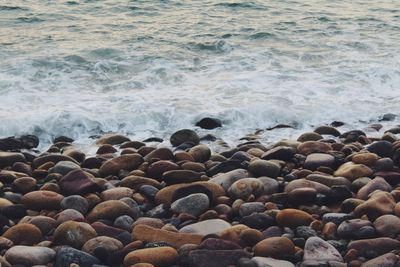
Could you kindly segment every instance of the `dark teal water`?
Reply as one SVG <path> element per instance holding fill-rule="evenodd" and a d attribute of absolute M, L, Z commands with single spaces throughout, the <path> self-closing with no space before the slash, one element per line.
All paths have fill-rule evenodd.
<path fill-rule="evenodd" d="M 293 1 L 272 0 L 268 1 L 150 1 L 94 0 L 70 1 L 2 0 L 0 4 L 0 136 L 34 132 L 45 139 L 61 134 L 82 138 L 92 134 L 111 131 L 123 132 L 139 138 L 151 135 L 162 136 L 184 127 L 192 128 L 195 121 L 204 116 L 214 116 L 222 119 L 225 126 L 212 133 L 234 139 L 245 133 L 283 123 L 292 124 L 303 130 L 335 120 L 343 120 L 353 127 L 361 127 L 359 120 L 371 121 L 388 112 L 399 114 L 400 86 L 400 1 L 394 0 L 377 1 L 323 0 Z"/>

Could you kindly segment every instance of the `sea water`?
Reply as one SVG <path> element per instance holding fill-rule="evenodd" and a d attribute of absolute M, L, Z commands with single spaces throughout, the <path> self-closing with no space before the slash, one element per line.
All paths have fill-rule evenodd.
<path fill-rule="evenodd" d="M 223 128 L 200 133 L 210 133 L 229 141 L 234 141 L 246 134 L 281 124 L 293 126 L 295 130 L 266 131 L 261 135 L 266 141 L 309 130 L 336 120 L 346 122 L 347 129 L 362 129 L 386 113 L 400 114 L 400 0 L 309 0 L 305 1 L 275 0 L 254 1 L 208 0 L 193 1 L 119 0 L 48 0 L 0 0 L 0 137 L 23 134 L 36 134 L 45 143 L 60 135 L 66 135 L 78 140 L 84 140 L 90 136 L 110 132 L 124 133 L 138 140 L 153 136 L 165 138 L 178 129 L 187 128 L 196 129 L 194 123 L 204 117 L 220 118 Z M 400 118 L 396 117 L 392 124 L 400 123 Z"/>

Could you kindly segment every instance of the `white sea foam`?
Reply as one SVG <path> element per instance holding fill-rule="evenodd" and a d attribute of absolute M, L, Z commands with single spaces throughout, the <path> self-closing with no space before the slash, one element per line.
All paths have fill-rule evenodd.
<path fill-rule="evenodd" d="M 364 5 L 360 2 L 346 1 L 334 4 L 328 1 L 318 5 L 290 5 L 282 1 L 272 1 L 266 6 L 263 1 L 254 1 L 251 5 L 239 4 L 220 5 L 215 1 L 207 1 L 202 4 L 185 1 L 153 4 L 145 0 L 133 8 L 123 1 L 56 3 L 45 7 L 41 3 L 12 2 L 25 9 L 0 9 L 0 24 L 4 30 L 0 34 L 0 136 L 5 136 L 31 133 L 39 135 L 45 144 L 58 135 L 66 135 L 84 141 L 91 135 L 107 132 L 122 132 L 138 139 L 154 136 L 164 137 L 181 128 L 193 128 L 196 121 L 205 116 L 217 117 L 222 120 L 224 127 L 210 132 L 231 142 L 246 134 L 282 123 L 296 126 L 296 130 L 283 129 L 262 134 L 266 140 L 292 135 L 338 119 L 347 123 L 347 128 L 362 128 L 386 113 L 400 114 L 399 104 L 400 96 L 400 37 L 397 33 L 400 26 L 400 17 L 394 3 Z M 399 116 L 390 125 L 400 123 Z M 338 13 L 345 5 L 347 12 Z"/>

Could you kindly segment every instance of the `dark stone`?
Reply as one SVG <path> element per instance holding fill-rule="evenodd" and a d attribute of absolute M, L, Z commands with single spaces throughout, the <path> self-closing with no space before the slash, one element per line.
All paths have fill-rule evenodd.
<path fill-rule="evenodd" d="M 174 146 L 178 146 L 183 143 L 188 142 L 193 142 L 194 144 L 198 144 L 200 140 L 198 135 L 197 134 L 197 133 L 192 130 L 188 129 L 184 129 L 180 130 L 171 135 L 170 139 L 170 143 Z"/>
<path fill-rule="evenodd" d="M 397 115 L 391 113 L 387 113 L 383 115 L 382 116 L 379 120 L 380 121 L 393 121 L 396 117 Z"/>
<path fill-rule="evenodd" d="M 329 135 L 336 136 L 334 137 L 340 136 L 340 132 L 336 129 L 334 127 L 328 126 L 319 126 L 321 127 L 317 127 L 314 131 L 315 132 L 322 135 Z"/>
<path fill-rule="evenodd" d="M 154 199 L 155 195 L 158 193 L 159 189 L 158 189 L 153 186 L 149 185 L 143 185 L 139 188 L 139 192 L 143 194 L 146 197 L 150 199 Z"/>
<path fill-rule="evenodd" d="M 33 135 L 24 135 L 19 138 L 21 140 L 23 147 L 21 148 L 30 149 L 38 147 L 39 143 L 39 138 L 37 136 Z"/>
<path fill-rule="evenodd" d="M 21 204 L 14 204 L 16 205 L 7 206 L 0 209 L 0 213 L 10 219 L 18 219 L 23 217 L 27 215 L 27 211 L 25 206 Z"/>
<path fill-rule="evenodd" d="M 60 142 L 65 142 L 70 143 L 74 142 L 74 139 L 64 136 L 59 136 L 55 138 L 53 142 L 54 144 Z"/>
<path fill-rule="evenodd" d="M 316 236 L 318 235 L 316 231 L 314 230 L 309 226 L 298 226 L 295 230 L 295 235 L 300 238 L 307 239 L 310 237 Z"/>
<path fill-rule="evenodd" d="M 97 185 L 86 173 L 81 170 L 77 169 L 79 170 L 74 170 L 70 172 L 66 175 L 59 181 L 59 185 L 62 193 L 66 196 L 71 195 L 86 195 L 84 194 L 95 192 L 97 189 Z"/>
<path fill-rule="evenodd" d="M 338 225 L 344 221 L 347 220 L 353 219 L 353 216 L 349 214 L 343 213 L 325 213 L 322 217 L 322 221 L 325 223 L 331 222 L 337 225 Z"/>
<path fill-rule="evenodd" d="M 206 129 L 212 129 L 220 127 L 222 127 L 222 123 L 220 119 L 206 117 L 197 122 L 195 125 L 201 128 Z"/>
<path fill-rule="evenodd" d="M 172 247 L 172 245 L 167 242 L 163 241 L 156 241 L 152 242 L 149 242 L 145 244 L 144 248 L 148 248 L 161 247 Z"/>
<path fill-rule="evenodd" d="M 399 134 L 400 132 L 400 126 L 399 126 L 392 128 L 384 132 L 387 133 L 388 132 L 394 134 Z"/>
<path fill-rule="evenodd" d="M 344 125 L 346 123 L 339 121 L 335 121 L 331 122 L 330 126 L 335 127 L 339 127 Z"/>
<path fill-rule="evenodd" d="M 378 155 L 383 158 L 387 157 L 391 157 L 393 153 L 393 144 L 387 141 L 383 141 L 377 141 L 368 146 L 367 150 L 372 153 L 374 153 Z"/>
<path fill-rule="evenodd" d="M 77 264 L 81 267 L 91 267 L 95 264 L 100 264 L 100 261 L 95 257 L 89 254 L 79 250 L 69 247 L 62 247 L 57 253 L 55 263 L 55 267 L 68 267 L 73 263 Z"/>
<path fill-rule="evenodd" d="M 103 163 L 103 162 L 107 160 L 104 158 L 96 157 L 92 157 L 90 158 L 86 158 L 83 162 L 81 166 L 82 168 L 93 169 L 99 169 Z"/>
<path fill-rule="evenodd" d="M 242 169 L 242 168 L 246 169 L 246 166 L 243 165 L 247 165 L 238 160 L 229 160 L 222 162 L 211 168 L 207 171 L 207 172 L 209 176 L 213 176 L 219 173 L 224 173 L 237 169 Z"/>
<path fill-rule="evenodd" d="M 241 162 L 248 161 L 252 160 L 251 159 L 250 155 L 246 152 L 242 151 L 237 151 L 239 152 L 235 152 L 230 158 L 230 160 L 239 160 Z"/>
<path fill-rule="evenodd" d="M 276 147 L 271 149 L 265 152 L 261 157 L 261 159 L 267 160 L 272 159 L 282 160 L 287 161 L 291 160 L 295 154 L 295 150 L 293 148 L 284 146 L 278 146 Z"/>
<path fill-rule="evenodd" d="M 264 213 L 254 213 L 252 214 L 244 217 L 240 220 L 240 224 L 241 223 L 250 227 L 250 228 L 259 229 L 263 230 L 272 225 L 273 225 L 274 221 L 274 218 Z"/>
<path fill-rule="evenodd" d="M 152 138 L 148 138 L 144 140 L 142 141 L 144 142 L 160 142 L 160 143 L 164 141 L 162 138 L 154 137 L 150 137 Z"/>
<path fill-rule="evenodd" d="M 164 204 L 161 204 L 159 205 L 148 211 L 147 211 L 146 215 L 147 217 L 156 218 L 165 218 L 169 216 L 170 214 L 170 213 L 169 209 L 166 208 Z"/>

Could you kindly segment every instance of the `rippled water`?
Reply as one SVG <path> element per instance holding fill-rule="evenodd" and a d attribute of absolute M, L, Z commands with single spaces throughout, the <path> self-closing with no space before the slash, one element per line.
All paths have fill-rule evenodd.
<path fill-rule="evenodd" d="M 28 133 L 39 134 L 44 141 L 61 134 L 79 138 L 110 131 L 127 133 L 137 138 L 153 135 L 164 136 L 180 128 L 193 128 L 196 121 L 204 116 L 218 117 L 223 121 L 224 127 L 211 133 L 231 139 L 239 138 L 243 134 L 282 123 L 291 124 L 302 130 L 334 120 L 343 120 L 353 127 L 361 127 L 360 121 L 373 121 L 386 112 L 400 114 L 400 1 L 309 0 L 305 1 L 274 0 L 266 1 L 219 1 L 215 0 L 193 1 L 182 0 L 178 1 L 78 0 L 72 1 L 1 0 L 0 5 L 0 136 Z"/>

